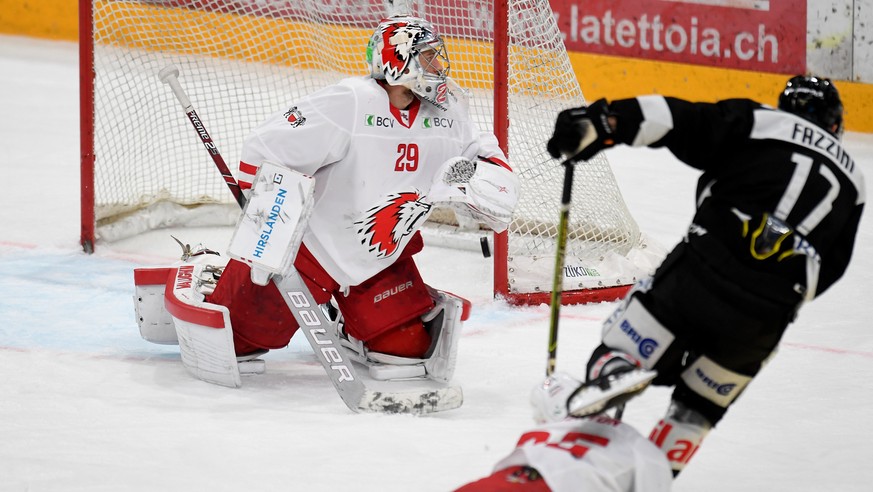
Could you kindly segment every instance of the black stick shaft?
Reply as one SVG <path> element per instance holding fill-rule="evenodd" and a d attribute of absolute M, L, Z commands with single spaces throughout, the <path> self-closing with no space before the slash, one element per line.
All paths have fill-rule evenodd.
<path fill-rule="evenodd" d="M 575 164 L 575 160 L 571 158 L 562 163 L 565 169 L 558 229 L 558 234 L 556 240 L 556 256 L 550 307 L 550 323 L 546 375 L 551 376 L 555 371 L 557 352 L 558 324 L 562 299 L 563 271 L 568 230 L 569 214 L 571 199 Z"/>
<path fill-rule="evenodd" d="M 246 199 L 239 185 L 232 174 L 214 142 L 213 142 L 201 120 L 192 106 L 186 113 L 190 121 L 197 132 L 205 148 L 206 148 L 228 187 L 241 208 L 245 208 Z"/>
<path fill-rule="evenodd" d="M 215 144 L 207 131 L 203 122 L 197 113 L 178 80 L 179 70 L 173 66 L 167 66 L 158 73 L 161 81 L 168 84 L 182 107 L 204 146 L 221 174 L 224 180 L 240 207 L 244 208 L 246 200 L 238 183 L 233 176 Z"/>

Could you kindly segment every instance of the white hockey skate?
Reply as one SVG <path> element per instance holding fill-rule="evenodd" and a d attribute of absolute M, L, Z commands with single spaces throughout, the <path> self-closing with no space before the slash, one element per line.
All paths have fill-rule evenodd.
<path fill-rule="evenodd" d="M 610 409 L 622 406 L 624 403 L 643 392 L 657 375 L 657 371 L 652 371 L 637 367 L 624 367 L 584 383 L 568 398 L 568 413 L 575 417 L 583 417 L 604 412 Z"/>

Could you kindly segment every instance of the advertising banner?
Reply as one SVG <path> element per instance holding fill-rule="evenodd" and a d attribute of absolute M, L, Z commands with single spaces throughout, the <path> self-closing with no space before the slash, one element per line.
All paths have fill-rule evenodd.
<path fill-rule="evenodd" d="M 766 72 L 792 74 L 804 72 L 806 67 L 807 0 L 550 0 L 568 50 L 651 60 L 660 60 Z"/>
<path fill-rule="evenodd" d="M 660 60 L 783 74 L 802 73 L 806 68 L 807 0 L 550 0 L 550 5 L 568 50 L 651 60 Z M 372 29 L 385 14 L 384 0 L 310 0 L 316 11 L 306 10 L 295 0 L 144 0 L 157 5 L 279 18 L 308 18 L 315 14 L 328 15 L 333 22 Z M 445 35 L 477 39 L 489 39 L 493 26 L 493 2 L 485 0 L 428 0 L 408 2 L 420 13 L 436 24 Z M 527 27 L 512 33 L 512 42 L 523 44 L 525 28 L 535 31 L 542 18 L 527 19 L 532 14 L 521 5 L 514 13 L 513 25 Z M 454 17 L 449 23 L 446 14 Z"/>

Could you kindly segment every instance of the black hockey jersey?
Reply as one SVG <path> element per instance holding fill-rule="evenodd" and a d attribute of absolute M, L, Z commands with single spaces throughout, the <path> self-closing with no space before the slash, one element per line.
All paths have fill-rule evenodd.
<path fill-rule="evenodd" d="M 777 300 L 809 299 L 823 292 L 843 275 L 849 263 L 865 198 L 864 180 L 860 170 L 835 137 L 809 121 L 747 99 L 733 99 L 712 103 L 697 103 L 661 96 L 646 96 L 611 102 L 610 109 L 617 117 L 616 135 L 620 142 L 635 146 L 665 147 L 686 164 L 703 171 L 698 183 L 696 213 L 687 241 L 705 255 L 716 270 L 739 285 Z"/>

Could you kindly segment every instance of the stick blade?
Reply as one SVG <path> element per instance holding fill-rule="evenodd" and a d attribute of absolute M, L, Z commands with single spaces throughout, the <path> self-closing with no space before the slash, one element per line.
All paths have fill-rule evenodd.
<path fill-rule="evenodd" d="M 431 389 L 416 389 L 405 391 L 397 391 L 383 392 L 376 390 L 369 390 L 364 393 L 357 410 L 364 412 L 398 414 L 425 415 L 459 408 L 463 403 L 463 393 L 460 386 L 445 386 Z"/>

